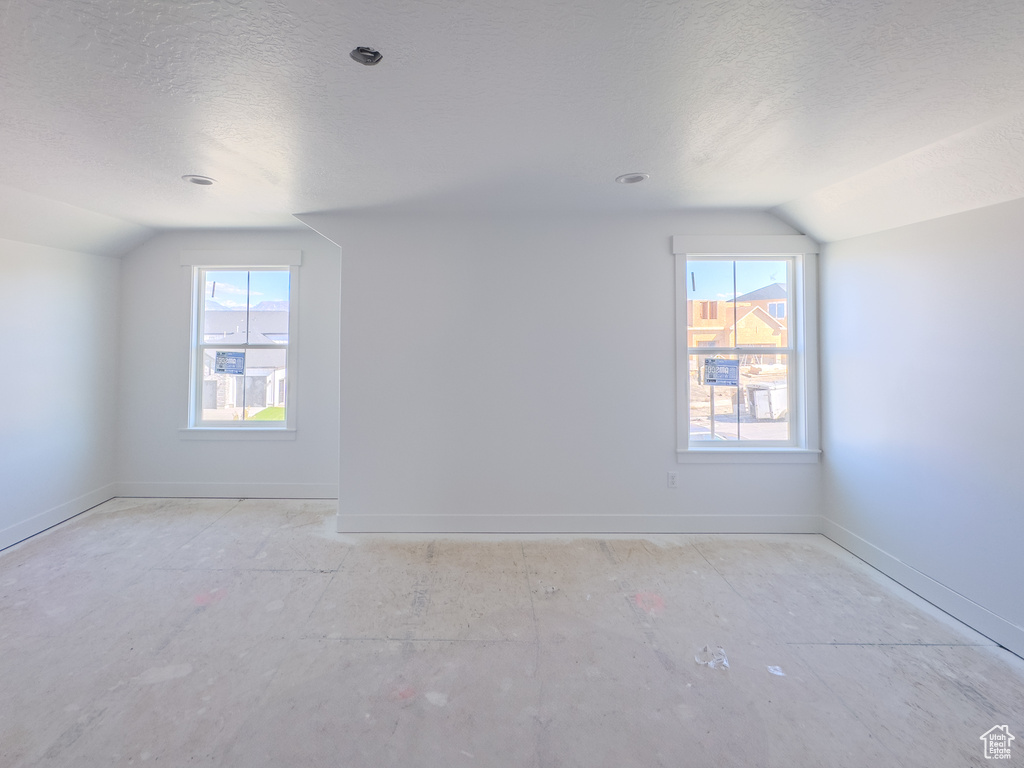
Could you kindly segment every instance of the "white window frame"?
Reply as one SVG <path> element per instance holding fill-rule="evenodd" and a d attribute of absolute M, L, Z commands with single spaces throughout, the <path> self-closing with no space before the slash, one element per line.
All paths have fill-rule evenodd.
<path fill-rule="evenodd" d="M 190 439 L 295 439 L 298 397 L 298 294 L 301 251 L 258 251 L 242 250 L 238 251 L 184 251 L 181 255 L 180 266 L 188 268 L 191 310 L 190 315 L 190 355 L 186 426 L 180 430 L 181 437 Z M 289 270 L 289 339 L 286 347 L 285 406 L 285 422 L 237 421 L 201 421 L 199 417 L 199 405 L 202 389 L 202 371 L 201 350 L 211 345 L 202 343 L 203 319 L 205 309 L 204 288 L 201 278 L 205 271 L 218 269 L 247 271 Z M 277 345 L 244 345 L 248 348 L 283 348 Z"/>
<path fill-rule="evenodd" d="M 820 457 L 817 344 L 817 265 L 818 243 L 803 235 L 740 235 L 728 236 L 706 235 L 676 235 L 672 243 L 675 265 L 676 364 L 677 420 L 676 454 L 678 463 L 815 463 Z M 780 443 L 772 441 L 710 441 L 701 445 L 690 442 L 689 389 L 690 384 L 687 303 L 687 259 L 750 260 L 792 258 L 793 274 L 790 280 L 793 290 L 788 303 L 787 320 L 792 385 L 790 394 L 790 440 Z"/>

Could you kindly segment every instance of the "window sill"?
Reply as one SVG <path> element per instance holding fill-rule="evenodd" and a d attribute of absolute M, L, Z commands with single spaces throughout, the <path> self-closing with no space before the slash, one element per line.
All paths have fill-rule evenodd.
<path fill-rule="evenodd" d="M 296 440 L 296 429 L 268 428 L 228 428 L 179 428 L 179 438 L 186 440 Z"/>
<path fill-rule="evenodd" d="M 699 449 L 677 450 L 677 463 L 730 464 L 793 463 L 819 463 L 821 451 L 816 449 L 778 448 L 726 448 L 724 449 Z"/>

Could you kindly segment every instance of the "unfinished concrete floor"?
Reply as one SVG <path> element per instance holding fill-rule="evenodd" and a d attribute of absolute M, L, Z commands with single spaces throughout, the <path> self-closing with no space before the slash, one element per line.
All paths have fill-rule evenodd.
<path fill-rule="evenodd" d="M 333 505 L 327 502 L 117 499 L 0 555 L 0 766 L 82 766 L 133 764 L 308 767 L 315 766 L 612 766 L 984 766 L 982 733 L 1004 723 L 1021 738 L 1012 762 L 1024 760 L 1024 662 L 911 595 L 821 536 L 707 536 L 504 538 L 349 537 L 333 534 Z M 724 647 L 728 669 L 699 665 L 694 658 L 706 644 Z"/>

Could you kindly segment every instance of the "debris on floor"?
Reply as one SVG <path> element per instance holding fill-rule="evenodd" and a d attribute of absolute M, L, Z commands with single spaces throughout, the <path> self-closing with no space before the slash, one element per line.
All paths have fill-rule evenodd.
<path fill-rule="evenodd" d="M 767 666 L 767 670 L 772 674 L 778 676 L 786 676 L 786 673 L 778 666 Z"/>
<path fill-rule="evenodd" d="M 721 646 L 717 646 L 713 652 L 708 644 L 695 656 L 695 661 L 699 664 L 706 666 L 712 669 L 720 668 L 725 669 L 729 669 L 729 663 L 724 650 Z"/>

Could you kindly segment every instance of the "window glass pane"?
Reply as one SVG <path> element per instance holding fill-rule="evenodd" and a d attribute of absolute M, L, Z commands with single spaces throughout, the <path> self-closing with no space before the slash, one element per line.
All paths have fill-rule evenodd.
<path fill-rule="evenodd" d="M 740 398 L 742 402 L 739 423 L 739 440 L 767 440 L 788 441 L 790 437 L 790 422 L 789 405 L 790 399 L 789 354 L 769 352 L 767 347 L 765 353 L 744 355 L 740 359 Z"/>
<path fill-rule="evenodd" d="M 228 350 L 217 350 L 205 349 L 203 353 L 203 371 L 201 387 L 201 419 L 206 420 L 240 420 L 242 415 L 244 391 L 243 386 L 244 375 L 231 372 L 240 369 L 244 372 L 244 353 L 242 349 Z M 237 365 L 238 355 L 243 355 L 242 364 Z"/>
<path fill-rule="evenodd" d="M 203 369 L 201 399 L 201 418 L 205 421 L 285 421 L 287 349 L 237 349 L 203 349 Z"/>
<path fill-rule="evenodd" d="M 290 272 L 286 270 L 273 271 L 253 271 L 249 273 L 249 344 L 288 344 Z"/>
<path fill-rule="evenodd" d="M 729 440 L 738 440 L 738 426 L 739 386 L 709 385 L 705 383 L 710 377 L 709 368 L 716 365 L 716 361 L 728 360 L 733 361 L 739 359 L 734 355 L 716 355 L 710 352 L 706 355 L 689 355 L 690 395 L 689 409 L 690 417 L 690 441 Z"/>
<path fill-rule="evenodd" d="M 786 325 L 789 277 L 789 262 L 785 260 L 736 260 L 736 286 L 738 295 L 736 299 L 736 345 L 773 346 L 788 346 L 788 331 Z"/>
<path fill-rule="evenodd" d="M 285 421 L 285 381 L 287 349 L 251 349 L 246 352 L 245 418 L 249 420 L 266 421 Z"/>
<path fill-rule="evenodd" d="M 692 260 L 687 262 L 687 299 L 688 347 L 704 346 L 725 347 L 732 346 L 731 331 L 733 312 L 733 262 L 720 260 Z"/>
<path fill-rule="evenodd" d="M 788 441 L 790 437 L 788 354 L 765 350 L 765 354 L 738 355 L 720 355 L 702 354 L 689 356 L 690 397 L 689 406 L 690 442 L 728 440 Z M 736 384 L 708 384 L 709 380 L 730 381 L 729 372 L 718 361 L 737 361 Z"/>
<path fill-rule="evenodd" d="M 246 344 L 246 320 L 248 301 L 248 275 L 247 271 L 229 270 L 207 270 L 204 279 L 204 304 L 203 341 L 209 343 Z"/>

